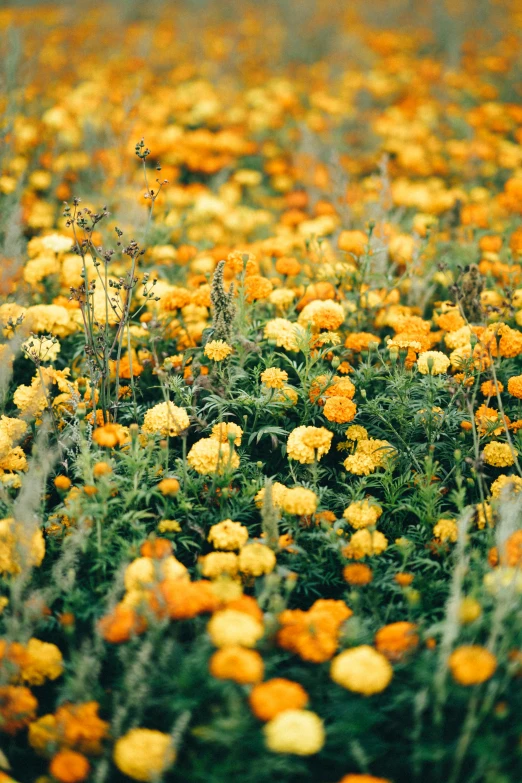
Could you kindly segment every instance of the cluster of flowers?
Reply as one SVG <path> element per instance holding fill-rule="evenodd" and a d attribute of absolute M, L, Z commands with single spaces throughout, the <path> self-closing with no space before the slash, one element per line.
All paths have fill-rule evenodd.
<path fill-rule="evenodd" d="M 226 780 L 383 783 L 420 779 L 457 783 L 522 780 L 520 701 L 522 682 L 522 227 L 522 111 L 518 102 L 519 8 L 506 3 L 506 30 L 484 50 L 469 32 L 460 66 L 450 68 L 431 34 L 373 28 L 354 4 L 335 4 L 329 12 L 340 37 L 327 55 L 305 65 L 284 60 L 292 32 L 274 8 L 268 48 L 261 9 L 245 5 L 239 25 L 208 17 L 197 46 L 186 41 L 182 24 L 202 22 L 198 11 L 149 12 L 111 32 L 109 6 L 71 23 L 66 6 L 0 12 L 1 32 L 15 22 L 23 28 L 21 57 L 41 64 L 1 105 L 6 151 L 0 155 L 0 783 L 103 783 L 114 776 L 148 783 L 175 778 L 216 783 Z M 129 206 L 143 187 L 144 222 Z M 150 157 L 143 135 L 163 176 L 152 187 Z M 324 31 L 321 5 L 310 26 Z M 95 191 L 108 205 L 99 211 L 90 200 Z M 134 148 L 140 166 L 121 165 Z"/>

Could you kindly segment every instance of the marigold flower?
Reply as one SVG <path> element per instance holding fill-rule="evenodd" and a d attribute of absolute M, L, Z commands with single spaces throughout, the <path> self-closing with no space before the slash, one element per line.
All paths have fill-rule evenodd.
<path fill-rule="evenodd" d="M 366 527 L 357 531 L 352 535 L 348 544 L 343 550 L 343 555 L 348 558 L 353 559 L 361 559 L 366 556 L 378 555 L 385 551 L 388 545 L 388 540 L 381 532 L 376 530 L 370 532 Z"/>
<path fill-rule="evenodd" d="M 63 660 L 62 655 L 59 649 L 55 644 L 43 642 L 35 638 L 31 638 L 28 643 L 26 649 L 26 656 L 21 667 L 20 674 L 22 680 L 32 685 L 41 685 L 47 680 L 55 680 L 63 673 Z"/>
<path fill-rule="evenodd" d="M 185 566 L 173 556 L 172 555 L 156 560 L 151 557 L 140 557 L 131 562 L 125 569 L 124 580 L 125 587 L 128 591 L 135 590 L 140 590 L 152 585 L 162 579 L 189 579 L 189 575 Z"/>
<path fill-rule="evenodd" d="M 132 607 L 125 606 L 120 603 L 116 605 L 112 613 L 104 617 L 99 621 L 98 628 L 101 635 L 107 642 L 117 644 L 128 641 L 133 635 L 138 635 L 144 631 L 146 627 L 146 623 L 144 618 L 140 617 Z"/>
<path fill-rule="evenodd" d="M 227 608 L 215 613 L 209 622 L 207 629 L 213 644 L 218 647 L 236 646 L 249 647 L 254 647 L 259 639 L 263 636 L 264 631 L 263 626 L 260 622 L 251 616 L 237 610 Z"/>
<path fill-rule="evenodd" d="M 513 376 L 509 378 L 507 387 L 509 394 L 519 399 L 522 399 L 522 375 L 517 376 Z"/>
<path fill-rule="evenodd" d="M 353 502 L 343 511 L 343 516 L 353 528 L 357 529 L 374 526 L 382 514 L 382 509 L 377 503 L 372 503 L 367 499 Z"/>
<path fill-rule="evenodd" d="M 210 437 L 223 443 L 229 443 L 231 439 L 233 443 L 237 448 L 241 443 L 243 432 L 242 428 L 238 425 L 232 422 L 221 422 L 214 425 L 212 428 Z"/>
<path fill-rule="evenodd" d="M 249 701 L 253 714 L 262 721 L 269 721 L 281 712 L 291 709 L 303 709 L 307 704 L 309 696 L 300 684 L 284 678 L 275 678 L 254 686 L 250 694 Z"/>
<path fill-rule="evenodd" d="M 508 496 L 517 494 L 522 491 L 522 478 L 518 476 L 512 475 L 510 476 L 502 474 L 492 483 L 490 489 L 492 497 L 496 499 L 501 498 L 504 494 Z"/>
<path fill-rule="evenodd" d="M 255 543 L 244 545 L 239 554 L 239 568 L 242 573 L 248 576 L 256 577 L 270 573 L 274 570 L 276 563 L 276 557 L 273 551 L 266 544 Z"/>
<path fill-rule="evenodd" d="M 489 651 L 478 645 L 462 645 L 455 650 L 450 656 L 448 662 L 448 666 L 455 681 L 464 686 L 470 686 L 484 683 L 492 677 L 497 667 L 497 661 L 495 656 Z"/>
<path fill-rule="evenodd" d="M 221 476 L 228 470 L 234 470 L 238 468 L 240 463 L 239 457 L 229 443 L 222 443 L 213 438 L 204 438 L 196 442 L 191 448 L 188 454 L 187 459 L 188 464 L 197 472 L 203 475 L 211 475 L 216 473 Z"/>
<path fill-rule="evenodd" d="M 35 720 L 38 703 L 31 691 L 27 688 L 22 686 L 14 686 L 9 685 L 0 687 L 0 730 L 8 734 L 14 734 Z"/>
<path fill-rule="evenodd" d="M 34 566 L 38 567 L 43 561 L 45 554 L 45 543 L 42 531 L 39 529 L 33 530 L 32 526 L 17 522 L 13 518 L 0 519 L 0 574 L 19 574 L 23 566 Z"/>
<path fill-rule="evenodd" d="M 442 542 L 448 541 L 451 542 L 456 542 L 458 537 L 458 526 L 456 521 L 452 519 L 440 519 L 433 528 L 433 534 L 435 538 Z"/>
<path fill-rule="evenodd" d="M 168 401 L 156 405 L 147 411 L 145 415 L 142 430 L 147 433 L 173 437 L 177 436 L 183 431 L 187 429 L 190 425 L 189 417 L 185 409 L 175 406 L 172 402 Z"/>
<path fill-rule="evenodd" d="M 248 529 L 239 522 L 235 522 L 229 519 L 226 519 L 219 523 L 214 525 L 210 529 L 207 540 L 217 549 L 226 550 L 236 550 L 245 545 L 248 539 Z"/>
<path fill-rule="evenodd" d="M 363 774 L 359 774 L 353 773 L 344 776 L 338 783 L 392 783 L 389 779 L 378 778 L 372 775 Z"/>
<path fill-rule="evenodd" d="M 317 714 L 306 710 L 294 709 L 289 709 L 277 715 L 264 726 L 265 743 L 268 749 L 275 753 L 286 753 L 301 756 L 313 755 L 321 750 L 325 741 L 325 735 L 322 721 Z"/>
<path fill-rule="evenodd" d="M 439 351 L 425 351 L 419 355 L 417 361 L 417 367 L 420 372 L 425 375 L 427 374 L 436 375 L 442 374 L 446 372 L 450 364 L 450 360 L 446 355 Z"/>
<path fill-rule="evenodd" d="M 472 597 L 466 596 L 461 601 L 459 607 L 459 619 L 462 624 L 466 625 L 472 623 L 481 616 L 482 610 L 478 601 Z"/>
<path fill-rule="evenodd" d="M 504 386 L 499 380 L 496 387 L 493 381 L 489 380 L 481 384 L 481 391 L 484 397 L 495 397 L 497 393 L 497 387 L 499 393 L 502 393 L 504 390 Z"/>
<path fill-rule="evenodd" d="M 341 423 L 346 423 L 352 421 L 356 415 L 357 409 L 356 404 L 349 398 L 342 396 L 331 396 L 326 401 L 323 410 L 324 416 L 330 421 Z"/>
<path fill-rule="evenodd" d="M 171 478 L 167 477 L 159 482 L 157 486 L 158 490 L 165 496 L 173 496 L 177 494 L 180 489 L 180 484 L 177 478 Z"/>
<path fill-rule="evenodd" d="M 352 615 L 352 611 L 343 601 L 327 600 L 320 599 L 306 612 L 299 610 L 286 610 L 279 615 L 280 628 L 277 638 L 279 646 L 297 654 L 304 660 L 319 663 L 330 659 L 336 651 L 339 641 L 339 631 L 342 623 Z"/>
<path fill-rule="evenodd" d="M 315 493 L 311 490 L 301 487 L 295 487 L 297 488 L 287 489 L 281 500 L 281 508 L 287 513 L 302 516 L 309 516 L 315 512 L 318 504 L 318 499 Z"/>
<path fill-rule="evenodd" d="M 66 491 L 70 488 L 72 483 L 70 479 L 67 476 L 61 475 L 54 478 L 54 483 L 57 489 L 61 491 Z"/>
<path fill-rule="evenodd" d="M 287 443 L 287 451 L 289 458 L 294 459 L 302 464 L 312 464 L 315 460 L 319 461 L 323 455 L 327 453 L 330 449 L 333 433 L 323 427 L 319 427 L 299 426 L 290 433 Z"/>
<path fill-rule="evenodd" d="M 262 657 L 257 651 L 237 646 L 227 646 L 216 651 L 212 656 L 209 662 L 209 669 L 212 676 L 218 679 L 231 680 L 241 684 L 254 684 L 262 680 L 264 672 L 264 665 Z"/>
<path fill-rule="evenodd" d="M 413 623 L 405 621 L 400 621 L 385 626 L 378 631 L 375 636 L 375 643 L 376 649 L 390 660 L 395 661 L 400 660 L 406 653 L 410 652 L 418 646 L 419 641 L 419 637 L 417 633 L 417 626 Z"/>
<path fill-rule="evenodd" d="M 282 347 L 290 351 L 296 351 L 299 349 L 298 342 L 299 337 L 303 335 L 304 331 L 299 324 L 295 324 L 286 319 L 280 318 L 268 320 L 265 326 L 264 331 L 264 338 L 275 341 L 277 347 Z"/>
<path fill-rule="evenodd" d="M 410 573 L 400 572 L 394 576 L 394 580 L 399 586 L 403 587 L 407 587 L 411 585 L 414 579 L 414 575 Z"/>
<path fill-rule="evenodd" d="M 514 464 L 515 460 L 518 455 L 518 451 L 509 445 L 511 444 L 496 441 L 488 443 L 484 448 L 483 453 L 485 463 L 495 467 L 508 467 Z"/>
<path fill-rule="evenodd" d="M 317 299 L 305 305 L 298 318 L 298 323 L 302 325 L 310 325 L 317 330 L 324 329 L 331 331 L 337 330 L 342 324 L 345 318 L 345 314 L 343 306 L 331 300 L 319 300 Z"/>
<path fill-rule="evenodd" d="M 49 770 L 52 776 L 61 783 L 79 783 L 84 780 L 89 775 L 90 769 L 90 765 L 88 760 L 84 755 L 72 750 L 65 749 L 58 752 L 52 759 Z"/>
<path fill-rule="evenodd" d="M 214 361 L 219 362 L 227 358 L 233 351 L 232 347 L 223 340 L 212 340 L 205 345 L 204 352 L 205 356 Z"/>
<path fill-rule="evenodd" d="M 129 442 L 130 439 L 128 431 L 125 427 L 116 423 L 106 423 L 106 424 L 95 429 L 92 435 L 93 441 L 100 446 L 108 448 L 114 448 L 117 446 L 121 446 Z"/>
<path fill-rule="evenodd" d="M 368 440 L 368 433 L 366 429 L 360 425 L 352 425 L 346 430 L 345 435 L 346 438 L 351 441 Z"/>
<path fill-rule="evenodd" d="M 201 558 L 203 576 L 211 579 L 215 579 L 224 574 L 234 577 L 238 572 L 239 567 L 237 555 L 233 552 L 212 552 Z"/>
<path fill-rule="evenodd" d="M 267 388 L 276 389 L 280 389 L 284 388 L 285 384 L 288 380 L 288 373 L 285 371 L 275 367 L 271 367 L 263 371 L 260 377 L 262 382 Z"/>
<path fill-rule="evenodd" d="M 349 584 L 353 586 L 363 586 L 369 584 L 373 578 L 373 573 L 370 567 L 364 564 L 351 564 L 344 567 L 343 572 L 343 579 Z"/>
<path fill-rule="evenodd" d="M 393 673 L 392 667 L 385 656 L 368 645 L 364 645 L 346 650 L 333 659 L 330 670 L 330 676 L 334 682 L 351 691 L 368 696 L 378 693 L 386 689 L 392 679 Z"/>
<path fill-rule="evenodd" d="M 142 728 L 134 728 L 116 741 L 113 754 L 114 761 L 117 767 L 122 773 L 135 780 L 151 783 L 156 780 L 174 763 L 176 756 L 170 735 L 154 730 Z"/>

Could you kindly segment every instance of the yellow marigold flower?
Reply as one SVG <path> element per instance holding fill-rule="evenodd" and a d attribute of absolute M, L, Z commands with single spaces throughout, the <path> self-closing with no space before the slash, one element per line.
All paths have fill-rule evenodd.
<path fill-rule="evenodd" d="M 240 447 L 243 433 L 242 427 L 232 422 L 221 422 L 213 426 L 210 437 L 219 441 L 222 443 L 228 443 L 230 438 L 234 435 L 233 444 Z"/>
<path fill-rule="evenodd" d="M 292 289 L 284 288 L 279 288 L 272 291 L 268 298 L 270 303 L 274 305 L 280 311 L 287 310 L 295 299 L 296 294 Z"/>
<path fill-rule="evenodd" d="M 355 417 L 357 410 L 356 404 L 350 399 L 344 396 L 336 395 L 327 398 L 323 410 L 324 416 L 330 421 L 340 423 L 346 423 L 352 421 Z"/>
<path fill-rule="evenodd" d="M 290 407 L 296 404 L 299 398 L 298 392 L 293 388 L 287 384 L 285 384 L 282 389 L 275 391 L 273 397 L 273 401 L 278 402 Z"/>
<path fill-rule="evenodd" d="M 279 482 L 273 482 L 271 489 L 272 501 L 273 505 L 279 508 L 282 507 L 283 498 L 286 493 L 288 488 Z M 263 486 L 256 494 L 254 500 L 257 507 L 261 508 L 263 504 L 265 492 L 265 488 Z"/>
<path fill-rule="evenodd" d="M 234 577 L 238 571 L 238 556 L 233 552 L 225 552 L 220 551 L 216 552 L 212 552 L 201 558 L 203 576 L 211 579 L 215 579 L 223 575 Z"/>
<path fill-rule="evenodd" d="M 62 655 L 59 649 L 55 644 L 43 642 L 35 638 L 31 638 L 28 643 L 26 648 L 27 658 L 24 657 L 20 672 L 21 679 L 32 685 L 41 685 L 47 680 L 55 680 L 63 673 L 63 660 Z"/>
<path fill-rule="evenodd" d="M 283 753 L 301 756 L 313 755 L 321 750 L 325 741 L 325 733 L 322 721 L 316 713 L 300 709 L 291 709 L 281 712 L 264 725 L 263 731 L 267 748 L 274 753 Z"/>
<path fill-rule="evenodd" d="M 366 429 L 360 425 L 351 425 L 346 431 L 345 435 L 348 440 L 353 441 L 366 440 L 368 437 L 368 433 Z"/>
<path fill-rule="evenodd" d="M 25 524 L 17 522 L 12 518 L 0 519 L 0 574 L 18 574 L 25 567 L 39 566 L 45 555 L 45 543 L 42 531 L 38 529 L 30 532 Z"/>
<path fill-rule="evenodd" d="M 360 559 L 366 556 L 378 555 L 385 551 L 388 545 L 388 540 L 379 530 L 372 531 L 365 528 L 356 531 L 352 536 L 348 544 L 343 550 L 343 555 L 350 559 Z"/>
<path fill-rule="evenodd" d="M 315 493 L 311 490 L 301 487 L 298 487 L 287 490 L 282 499 L 281 507 L 287 513 L 302 516 L 307 516 L 312 514 L 317 510 L 318 499 Z"/>
<path fill-rule="evenodd" d="M 212 340 L 205 345 L 204 354 L 210 359 L 218 362 L 223 360 L 229 356 L 233 351 L 232 347 L 223 340 Z"/>
<path fill-rule="evenodd" d="M 492 484 L 490 490 L 493 498 L 501 498 L 504 493 L 507 495 L 513 495 L 522 492 L 522 479 L 518 476 L 509 476 L 503 474 L 496 479 Z"/>
<path fill-rule="evenodd" d="M 180 523 L 176 520 L 161 520 L 158 526 L 158 532 L 164 533 L 168 532 L 175 533 L 181 531 L 181 527 Z"/>
<path fill-rule="evenodd" d="M 484 683 L 492 677 L 497 667 L 497 661 L 495 656 L 488 650 L 478 645 L 462 645 L 455 650 L 450 656 L 448 662 L 449 668 L 454 679 L 460 684 L 466 686 L 470 686 Z"/>
<path fill-rule="evenodd" d="M 466 625 L 472 623 L 481 616 L 482 612 L 481 606 L 477 600 L 468 596 L 462 599 L 459 608 L 459 618 L 461 623 Z"/>
<path fill-rule="evenodd" d="M 227 470 L 234 470 L 238 468 L 240 463 L 239 457 L 234 450 L 228 443 L 221 443 L 217 440 L 213 438 L 205 438 L 196 442 L 191 448 L 188 454 L 187 459 L 188 464 L 197 472 L 203 475 L 209 475 L 217 473 L 222 476 Z"/>
<path fill-rule="evenodd" d="M 276 318 L 268 321 L 265 326 L 264 335 L 266 339 L 275 341 L 277 347 L 282 347 L 290 351 L 295 351 L 299 350 L 298 341 L 299 337 L 304 334 L 302 327 L 287 320 L 282 318 Z"/>
<path fill-rule="evenodd" d="M 496 441 L 494 441 L 487 444 L 484 448 L 483 453 L 484 461 L 489 465 L 496 467 L 508 467 L 514 464 L 515 459 L 518 455 L 518 451 L 514 449 L 507 443 L 503 443 Z"/>
<path fill-rule="evenodd" d="M 298 461 L 302 464 L 309 464 L 320 460 L 323 455 L 327 453 L 330 449 L 333 434 L 324 427 L 314 427 L 300 426 L 293 430 L 288 437 L 287 448 L 287 452 L 289 457 Z"/>
<path fill-rule="evenodd" d="M 343 464 L 347 471 L 356 475 L 369 475 L 378 467 L 372 457 L 361 452 L 356 451 L 354 454 L 347 457 Z"/>
<path fill-rule="evenodd" d="M 286 381 L 288 381 L 288 373 L 285 371 L 275 367 L 271 367 L 263 371 L 260 377 L 262 382 L 267 388 L 276 389 L 282 389 L 285 385 Z"/>
<path fill-rule="evenodd" d="M 248 529 L 240 523 L 227 519 L 219 523 L 212 526 L 209 531 L 208 540 L 216 549 L 225 550 L 234 550 L 239 549 L 246 544 L 248 537 Z"/>
<path fill-rule="evenodd" d="M 239 554 L 239 568 L 242 573 L 248 576 L 256 577 L 270 573 L 274 570 L 276 563 L 276 557 L 273 551 L 269 547 L 264 544 L 258 543 L 244 545 Z"/>
<path fill-rule="evenodd" d="M 331 664 L 330 675 L 332 680 L 348 690 L 367 696 L 382 692 L 390 684 L 393 674 L 393 669 L 386 657 L 367 644 L 346 650 L 334 658 Z"/>
<path fill-rule="evenodd" d="M 345 317 L 344 307 L 330 299 L 328 300 L 314 300 L 305 305 L 298 318 L 298 323 L 304 325 L 310 325 L 317 330 L 324 329 L 332 332 L 338 329 L 344 321 Z"/>
<path fill-rule="evenodd" d="M 170 436 L 177 436 L 189 427 L 190 423 L 188 415 L 185 409 L 180 407 L 175 406 L 172 402 L 168 401 L 156 405 L 147 411 L 145 415 L 142 429 L 145 433 L 162 435 L 163 437 Z"/>
<path fill-rule="evenodd" d="M 477 527 L 480 529 L 484 529 L 487 524 L 490 528 L 494 526 L 494 522 L 493 509 L 489 503 L 480 503 L 476 505 L 477 519 Z"/>
<path fill-rule="evenodd" d="M 450 364 L 450 360 L 446 355 L 439 351 L 425 351 L 418 356 L 417 363 L 417 367 L 420 373 L 425 374 L 438 375 L 446 372 Z"/>
<path fill-rule="evenodd" d="M 451 542 L 456 542 L 458 537 L 458 526 L 456 521 L 452 519 L 440 519 L 433 528 L 433 533 L 434 537 L 442 542 L 448 541 Z"/>
<path fill-rule="evenodd" d="M 157 561 L 150 557 L 141 557 L 134 560 L 126 567 L 124 577 L 124 582 L 126 590 L 130 591 L 135 590 L 141 590 L 154 584 L 164 579 L 172 579 L 170 580 L 182 579 L 186 582 L 190 578 L 187 570 L 185 566 L 173 556 L 169 556 Z"/>
<path fill-rule="evenodd" d="M 166 477 L 159 482 L 157 486 L 158 490 L 165 496 L 175 496 L 179 492 L 180 488 L 180 484 L 177 478 L 171 477 Z"/>
<path fill-rule="evenodd" d="M 172 740 L 170 736 L 159 731 L 142 728 L 134 728 L 116 741 L 113 754 L 114 763 L 122 773 L 135 780 L 151 783 L 159 778 L 175 761 L 176 755 L 172 745 Z"/>
<path fill-rule="evenodd" d="M 60 351 L 60 344 L 56 338 L 50 337 L 39 337 L 35 335 L 29 338 L 22 344 L 21 349 L 27 358 L 38 364 L 45 363 L 51 363 L 55 361 Z"/>
<path fill-rule="evenodd" d="M 508 386 L 507 386 L 509 394 L 519 399 L 522 399 L 522 375 L 517 376 L 512 376 L 508 381 Z"/>
<path fill-rule="evenodd" d="M 356 529 L 364 528 L 374 526 L 379 518 L 382 514 L 382 509 L 377 503 L 372 503 L 366 500 L 353 502 L 347 507 L 343 513 L 343 517 L 348 521 L 350 525 Z"/>
<path fill-rule="evenodd" d="M 207 629 L 213 644 L 217 647 L 239 646 L 253 648 L 263 635 L 264 631 L 262 624 L 252 616 L 235 609 L 224 609 L 215 613 L 208 624 Z"/>

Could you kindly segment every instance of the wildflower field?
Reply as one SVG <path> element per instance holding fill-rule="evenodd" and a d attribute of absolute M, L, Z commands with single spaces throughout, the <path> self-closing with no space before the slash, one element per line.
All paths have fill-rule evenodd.
<path fill-rule="evenodd" d="M 519 783 L 522 779 L 522 7 L 518 0 L 328 2 L 319 0 L 128 2 L 2 3 L 0 17 L 0 783 L 273 783 Z"/>

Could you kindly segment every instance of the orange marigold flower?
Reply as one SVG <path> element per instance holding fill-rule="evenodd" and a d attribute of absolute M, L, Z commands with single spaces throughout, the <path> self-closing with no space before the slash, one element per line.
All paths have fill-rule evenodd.
<path fill-rule="evenodd" d="M 401 621 L 384 626 L 378 631 L 375 637 L 375 645 L 378 651 L 383 654 L 392 661 L 399 660 L 408 652 L 416 648 L 419 642 L 419 638 L 416 632 L 417 626 L 413 623 L 405 621 Z"/>
<path fill-rule="evenodd" d="M 264 672 L 264 665 L 262 657 L 257 651 L 236 646 L 227 646 L 216 651 L 211 657 L 209 664 L 209 669 L 212 676 L 218 679 L 232 680 L 240 684 L 254 684 L 262 680 Z"/>
<path fill-rule="evenodd" d="M 512 376 L 508 381 L 508 386 L 507 386 L 509 394 L 519 399 L 522 399 L 522 375 L 517 376 Z"/>
<path fill-rule="evenodd" d="M 175 478 L 166 478 L 158 483 L 158 488 L 161 493 L 165 496 L 173 496 L 177 494 L 180 488 L 180 482 Z"/>
<path fill-rule="evenodd" d="M 100 620 L 98 625 L 99 631 L 103 638 L 110 643 L 117 644 L 128 641 L 132 636 L 137 635 L 145 631 L 146 625 L 145 619 L 139 616 L 131 607 L 118 604 L 111 614 L 107 615 Z"/>
<path fill-rule="evenodd" d="M 35 720 L 38 703 L 31 691 L 27 687 L 21 686 L 14 686 L 9 685 L 0 687 L 0 730 L 8 734 L 14 734 Z"/>
<path fill-rule="evenodd" d="M 265 299 L 269 296 L 273 289 L 273 285 L 270 280 L 260 275 L 251 275 L 245 279 L 245 283 L 244 283 L 247 302 L 251 303 L 257 300 Z"/>
<path fill-rule="evenodd" d="M 284 678 L 275 678 L 254 686 L 249 698 L 250 707 L 255 716 L 261 721 L 269 721 L 281 712 L 291 709 L 302 709 L 307 705 L 308 695 L 300 684 Z"/>
<path fill-rule="evenodd" d="M 95 429 L 92 436 L 94 442 L 103 447 L 110 448 L 123 445 L 128 442 L 129 438 L 127 430 L 122 426 L 116 423 L 108 423 Z"/>
<path fill-rule="evenodd" d="M 323 413 L 328 420 L 339 423 L 347 423 L 353 420 L 355 417 L 357 410 L 356 404 L 349 398 L 340 396 L 333 396 L 328 398 L 323 409 Z"/>
<path fill-rule="evenodd" d="M 497 661 L 495 656 L 485 648 L 478 645 L 461 645 L 449 656 L 448 665 L 454 679 L 461 685 L 468 686 L 484 683 L 492 677 L 497 667 Z"/>
<path fill-rule="evenodd" d="M 414 579 L 414 575 L 410 573 L 400 572 L 395 575 L 394 580 L 396 583 L 402 587 L 406 587 L 411 585 Z"/>
<path fill-rule="evenodd" d="M 85 756 L 73 750 L 60 750 L 54 757 L 51 762 L 49 770 L 52 776 L 61 783 L 79 783 L 87 777 L 90 771 L 90 766 L 89 762 Z"/>
<path fill-rule="evenodd" d="M 348 774 L 343 777 L 338 783 L 391 783 L 389 779 L 379 778 L 372 775 L 364 774 Z"/>
<path fill-rule="evenodd" d="M 143 557 L 148 557 L 156 559 L 160 559 L 172 555 L 172 544 L 168 539 L 162 538 L 154 538 L 146 541 L 140 546 L 140 552 Z"/>
<path fill-rule="evenodd" d="M 499 381 L 497 381 L 497 387 L 493 381 L 489 380 L 482 383 L 481 387 L 482 396 L 489 397 L 495 397 L 497 392 L 497 388 L 498 387 L 499 394 L 504 391 L 504 385 Z"/>
<path fill-rule="evenodd" d="M 373 573 L 370 567 L 364 564 L 351 564 L 344 567 L 343 572 L 343 579 L 349 584 L 355 586 L 362 586 L 370 583 L 373 578 Z"/>

